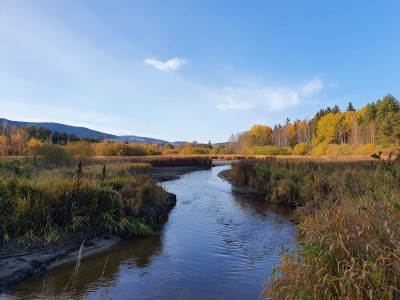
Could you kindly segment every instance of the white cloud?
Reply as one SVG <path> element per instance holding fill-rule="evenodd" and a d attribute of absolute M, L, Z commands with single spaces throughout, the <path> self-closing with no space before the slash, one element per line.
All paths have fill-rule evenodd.
<path fill-rule="evenodd" d="M 271 110 L 281 110 L 289 107 L 293 107 L 298 105 L 300 100 L 299 99 L 298 93 L 294 91 L 285 89 L 280 89 L 273 91 L 267 92 L 263 95 L 262 95 L 265 99 Z"/>
<path fill-rule="evenodd" d="M 306 81 L 304 85 L 302 90 L 303 94 L 307 96 L 313 94 L 322 90 L 323 86 L 323 84 L 321 80 L 317 78 L 314 78 L 314 79 Z"/>
<path fill-rule="evenodd" d="M 314 78 L 312 79 L 303 81 L 303 83 L 286 87 L 284 86 L 271 86 L 250 84 L 248 88 L 225 88 L 219 96 L 220 100 L 222 97 L 223 101 L 215 107 L 222 110 L 227 110 L 231 109 L 242 110 L 254 108 L 272 111 L 279 111 L 298 106 L 302 102 L 311 100 L 312 96 L 323 89 L 323 82 L 318 78 Z"/>
<path fill-rule="evenodd" d="M 242 102 L 233 100 L 231 97 L 225 97 L 225 99 L 227 103 L 224 103 L 217 105 L 217 108 L 223 110 L 235 109 L 238 110 L 245 110 L 250 109 L 254 107 L 254 104 L 253 104 L 249 102 Z"/>
<path fill-rule="evenodd" d="M 179 58 L 174 58 L 164 62 L 153 59 L 147 59 L 144 61 L 145 63 L 154 67 L 162 71 L 166 71 L 167 72 L 171 71 L 175 71 L 180 67 L 186 64 L 187 62 L 187 60 Z"/>
<path fill-rule="evenodd" d="M 299 93 L 294 90 L 285 88 L 265 87 L 257 87 L 253 89 L 229 88 L 224 89 L 223 94 L 224 103 L 219 104 L 215 107 L 222 110 L 236 109 L 237 110 L 244 110 L 259 107 L 274 111 L 296 106 L 300 103 Z"/>

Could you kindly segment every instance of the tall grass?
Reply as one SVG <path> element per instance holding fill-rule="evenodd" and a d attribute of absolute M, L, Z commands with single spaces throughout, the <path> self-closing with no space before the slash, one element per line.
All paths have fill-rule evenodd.
<path fill-rule="evenodd" d="M 400 186 L 398 161 L 390 163 L 377 161 L 342 162 L 282 161 L 254 161 L 234 163 L 231 175 L 234 183 L 252 186 L 257 192 L 268 200 L 296 206 L 293 216 L 297 221 L 298 245 L 296 249 L 286 249 L 281 253 L 282 261 L 275 269 L 262 295 L 267 298 L 276 299 L 400 299 L 400 199 L 399 194 Z"/>
<path fill-rule="evenodd" d="M 31 168 L 22 168 L 25 164 L 18 162 L 0 162 L 0 231 L 0 236 L 5 241 L 14 236 L 18 237 L 20 241 L 28 244 L 40 238 L 46 243 L 58 242 L 66 232 L 80 230 L 84 228 L 101 228 L 114 231 L 120 234 L 149 234 L 153 231 L 143 218 L 142 211 L 148 207 L 153 207 L 165 203 L 167 196 L 166 191 L 148 176 L 144 175 L 132 176 L 131 174 L 143 169 L 150 168 L 149 164 L 126 164 L 118 166 L 99 167 L 101 166 L 83 167 L 82 173 L 70 168 L 49 169 Z"/>
<path fill-rule="evenodd" d="M 136 157 L 97 157 L 91 158 L 86 160 L 85 165 L 94 165 L 123 164 L 127 163 L 144 164 L 148 164 L 152 167 L 170 167 L 203 166 L 211 166 L 212 162 L 210 157 L 204 156 L 177 156 L 176 155 L 169 157 L 154 156 Z"/>

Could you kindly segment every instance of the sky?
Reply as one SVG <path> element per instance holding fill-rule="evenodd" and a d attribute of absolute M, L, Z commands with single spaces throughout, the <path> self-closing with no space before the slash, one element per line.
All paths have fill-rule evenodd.
<path fill-rule="evenodd" d="M 76 1 L 46 1 L 0 0 L 0 117 L 16 121 L 41 122 L 54 122 L 84 127 L 116 135 L 138 135 L 172 141 L 224 142 L 233 134 L 246 131 L 256 124 L 269 125 L 284 124 L 287 117 L 291 120 L 312 118 L 319 109 L 337 105 L 344 112 L 349 102 L 357 109 L 390 93 L 400 100 L 400 17 L 400 1 L 311 1 L 306 0 L 280 1 L 191 0 L 107 1 L 96 0 Z"/>

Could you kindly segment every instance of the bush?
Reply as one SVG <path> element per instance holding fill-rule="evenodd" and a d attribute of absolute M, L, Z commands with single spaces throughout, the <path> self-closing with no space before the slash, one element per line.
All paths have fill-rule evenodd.
<path fill-rule="evenodd" d="M 167 149 L 169 148 L 165 149 L 162 153 L 162 155 L 177 155 L 179 154 L 179 150 L 175 149 Z"/>
<path fill-rule="evenodd" d="M 273 146 L 254 146 L 256 147 L 248 148 L 246 149 L 245 154 L 250 155 L 265 155 L 269 156 L 280 155 L 284 155 L 287 153 L 286 150 L 278 148 L 279 147 Z"/>
<path fill-rule="evenodd" d="M 95 155 L 95 152 L 90 143 L 86 141 L 83 140 L 75 142 L 72 142 L 65 146 L 65 149 L 67 153 L 79 159 L 81 159 L 86 157 L 90 157 Z"/>
<path fill-rule="evenodd" d="M 205 154 L 205 153 L 204 149 L 195 147 L 187 147 L 183 149 L 182 150 L 180 153 L 182 155 L 200 155 Z"/>
<path fill-rule="evenodd" d="M 326 149 L 330 148 L 329 147 L 329 144 L 318 144 L 318 145 L 311 149 L 312 150 L 308 153 L 313 156 L 317 156 L 317 157 L 326 155 Z"/>
<path fill-rule="evenodd" d="M 146 149 L 147 156 L 148 155 L 162 155 L 162 151 L 160 151 L 160 150 L 149 147 L 149 148 Z"/>
<path fill-rule="evenodd" d="M 306 155 L 309 150 L 309 145 L 305 143 L 301 143 L 296 145 L 295 145 L 294 149 L 292 153 L 292 155 Z"/>
<path fill-rule="evenodd" d="M 146 156 L 147 154 L 146 149 L 142 146 L 137 144 L 131 143 L 132 144 L 127 144 L 123 142 L 112 142 L 104 141 L 100 143 L 95 145 L 94 146 L 96 155 L 101 156 Z"/>
<path fill-rule="evenodd" d="M 211 148 L 210 154 L 215 155 L 222 155 L 226 154 L 225 147 L 223 147 L 219 145 L 215 145 L 213 148 L 212 150 Z"/>
<path fill-rule="evenodd" d="M 39 157 L 37 160 L 43 164 L 53 166 L 66 166 L 71 165 L 72 161 L 73 161 L 72 156 L 67 153 L 62 147 L 55 145 L 50 145 L 46 143 L 45 142 L 42 146 L 37 149 L 37 153 Z"/>
<path fill-rule="evenodd" d="M 339 145 L 335 144 L 330 144 L 325 150 L 325 154 L 331 156 L 336 157 L 349 155 L 353 154 L 355 148 L 347 144 L 344 143 Z"/>
<path fill-rule="evenodd" d="M 377 152 L 377 149 L 375 145 L 371 144 L 367 144 L 362 146 L 361 146 L 356 149 L 355 148 L 354 154 L 359 155 L 367 156 L 371 156 L 373 154 Z"/>

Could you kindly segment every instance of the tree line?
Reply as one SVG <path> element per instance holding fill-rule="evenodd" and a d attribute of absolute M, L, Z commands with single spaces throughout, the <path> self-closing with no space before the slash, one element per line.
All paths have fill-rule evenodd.
<path fill-rule="evenodd" d="M 347 106 L 346 110 L 342 112 L 337 105 L 320 110 L 310 119 L 296 120 L 292 122 L 287 118 L 284 124 L 278 124 L 271 128 L 265 125 L 255 125 L 248 131 L 231 135 L 228 145 L 223 149 L 226 154 L 236 153 L 245 154 L 293 154 L 302 155 L 306 154 L 323 155 L 330 149 L 335 149 L 344 154 L 356 154 L 357 149 L 374 149 L 378 147 L 387 148 L 400 143 L 400 102 L 389 93 L 384 98 L 368 104 L 357 111 L 351 102 Z"/>
<path fill-rule="evenodd" d="M 33 140 L 32 145 L 38 142 L 42 143 L 46 143 L 49 145 L 65 146 L 72 142 L 85 141 L 92 143 L 100 143 L 101 139 L 88 137 L 78 137 L 73 133 L 68 134 L 65 132 L 51 131 L 50 129 L 33 125 L 25 126 L 10 126 L 6 120 L 4 120 L 0 129 L 0 155 L 4 156 L 11 155 L 17 156 L 23 154 L 24 149 L 27 149 L 29 140 Z"/>

